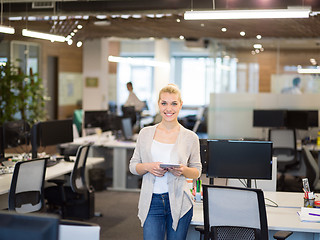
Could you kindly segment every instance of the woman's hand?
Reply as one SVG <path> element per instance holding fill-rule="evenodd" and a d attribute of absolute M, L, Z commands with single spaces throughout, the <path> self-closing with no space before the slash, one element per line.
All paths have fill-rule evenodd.
<path fill-rule="evenodd" d="M 184 165 L 180 165 L 180 167 L 167 168 L 169 172 L 173 174 L 174 176 L 178 176 L 177 177 L 182 175 L 183 173 L 183 171 L 185 167 Z"/>
<path fill-rule="evenodd" d="M 143 163 L 146 164 L 146 170 L 152 174 L 158 177 L 163 177 L 164 175 L 168 170 L 160 167 L 160 162 L 154 162 L 150 163 Z"/>

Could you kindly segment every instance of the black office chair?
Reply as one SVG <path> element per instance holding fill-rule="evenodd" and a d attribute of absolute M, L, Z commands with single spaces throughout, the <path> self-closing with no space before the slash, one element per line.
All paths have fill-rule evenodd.
<path fill-rule="evenodd" d="M 63 179 L 55 179 L 47 181 L 57 184 L 56 186 L 52 186 L 45 189 L 45 199 L 47 200 L 48 210 L 50 212 L 58 212 L 62 218 L 71 219 L 89 219 L 94 216 L 94 194 L 93 189 L 89 187 L 86 181 L 86 163 L 88 154 L 91 144 L 79 146 L 73 170 L 70 176 L 70 186 L 66 185 L 67 181 Z"/>
<path fill-rule="evenodd" d="M 9 192 L 8 205 L 8 210 L 15 211 L 19 213 L 27 213 L 36 212 L 44 210 L 44 182 L 46 169 L 46 165 L 47 159 L 43 158 L 41 159 L 37 159 L 25 161 L 17 162 L 15 166 L 12 178 L 11 185 Z"/>
<path fill-rule="evenodd" d="M 227 240 L 231 239 L 242 240 L 268 240 L 268 233 L 267 218 L 263 192 L 259 189 L 242 188 L 223 186 L 207 185 L 203 185 L 203 202 L 204 226 L 195 228 L 201 233 L 200 238 L 201 240 L 204 235 L 204 239 Z M 291 232 L 279 231 L 273 237 L 276 239 L 285 239 L 293 233 Z"/>
<path fill-rule="evenodd" d="M 281 174 L 278 180 L 278 190 L 285 190 L 285 173 L 287 173 L 291 170 L 297 170 L 300 166 L 300 162 L 297 156 L 296 143 L 296 133 L 294 129 L 270 129 L 269 134 L 269 140 L 273 142 L 273 156 L 277 157 L 277 168 L 279 173 Z"/>
<path fill-rule="evenodd" d="M 303 157 L 306 167 L 306 176 L 308 179 L 310 185 L 311 191 L 320 191 L 320 172 L 319 167 L 310 150 L 305 146 L 303 146 L 302 149 Z"/>

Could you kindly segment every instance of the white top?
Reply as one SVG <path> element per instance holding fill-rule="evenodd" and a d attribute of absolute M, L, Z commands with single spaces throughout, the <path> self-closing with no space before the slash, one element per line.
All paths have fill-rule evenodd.
<path fill-rule="evenodd" d="M 174 144 L 168 144 L 159 142 L 155 140 L 154 139 L 151 148 L 152 161 L 155 162 L 170 163 L 170 155 Z M 168 192 L 167 175 L 168 173 L 169 172 L 165 173 L 163 177 L 155 177 L 155 181 L 153 191 L 153 193 L 158 193 L 156 194 L 164 193 Z"/>

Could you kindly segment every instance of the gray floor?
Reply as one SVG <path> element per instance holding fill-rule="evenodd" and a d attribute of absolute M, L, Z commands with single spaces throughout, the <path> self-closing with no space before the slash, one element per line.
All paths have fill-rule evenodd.
<path fill-rule="evenodd" d="M 140 222 L 137 216 L 138 208 L 138 201 L 140 193 L 136 192 L 126 192 L 112 191 L 106 190 L 106 191 L 95 192 L 95 211 L 103 214 L 103 217 L 95 217 L 87 221 L 99 224 L 101 228 L 100 235 L 100 240 L 135 240 L 139 240 L 143 239 L 143 234 Z"/>

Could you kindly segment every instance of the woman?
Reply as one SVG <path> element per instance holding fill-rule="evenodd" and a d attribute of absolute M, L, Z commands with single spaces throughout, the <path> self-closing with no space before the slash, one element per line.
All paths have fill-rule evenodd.
<path fill-rule="evenodd" d="M 139 134 L 136 148 L 130 162 L 129 166 L 131 173 L 138 175 L 143 175 L 139 204 L 139 208 L 138 217 L 140 218 L 145 240 L 154 239 L 164 240 L 167 234 L 167 240 L 179 240 L 186 239 L 188 229 L 193 213 L 193 199 L 185 178 L 191 178 L 195 179 L 200 176 L 202 168 L 200 158 L 200 153 L 199 140 L 196 134 L 180 125 L 177 118 L 182 106 L 181 94 L 178 88 L 174 84 L 169 84 L 160 90 L 158 102 L 159 109 L 162 119 L 160 123 L 153 126 L 143 128 Z M 165 163 L 178 164 L 180 167 L 161 168 L 160 163 Z"/>

